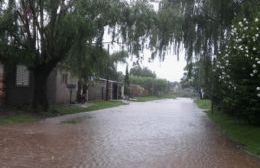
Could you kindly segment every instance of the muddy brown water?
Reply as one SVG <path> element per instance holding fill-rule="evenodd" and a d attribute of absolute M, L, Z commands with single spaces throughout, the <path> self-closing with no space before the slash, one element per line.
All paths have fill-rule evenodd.
<path fill-rule="evenodd" d="M 33 124 L 26 124 L 0 127 L 0 167 L 3 168 L 66 168 L 110 168 L 260 168 L 260 160 L 247 154 L 239 149 L 237 145 L 227 139 L 207 118 L 205 114 L 195 106 L 191 99 L 179 98 L 175 100 L 164 100 L 142 103 L 132 103 L 129 105 L 103 110 L 96 112 L 78 114 L 49 119 Z"/>

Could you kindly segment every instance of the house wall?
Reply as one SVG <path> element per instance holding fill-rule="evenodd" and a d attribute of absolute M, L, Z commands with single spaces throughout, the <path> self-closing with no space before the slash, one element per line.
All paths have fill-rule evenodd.
<path fill-rule="evenodd" d="M 88 93 L 88 99 L 91 100 L 102 100 L 106 99 L 106 80 L 96 80 L 93 85 L 89 86 Z M 118 99 L 114 97 L 114 90 L 113 85 L 116 84 L 117 86 L 117 83 L 113 83 L 112 81 L 109 81 L 108 86 L 108 94 L 109 100 L 116 99 Z M 118 85 L 116 92 L 117 92 L 117 95 L 121 95 L 120 94 L 120 90 Z"/>
<path fill-rule="evenodd" d="M 5 100 L 6 104 L 11 105 L 21 105 L 30 104 L 32 103 L 33 93 L 33 76 L 31 72 L 30 71 L 29 78 L 29 86 L 17 86 L 16 83 L 16 65 L 5 65 L 4 69 L 5 73 L 5 79 L 6 95 Z"/>
<path fill-rule="evenodd" d="M 76 100 L 77 85 L 78 79 L 75 77 L 69 72 L 65 70 L 59 69 L 55 69 L 50 75 L 48 81 L 48 94 L 49 102 L 52 104 L 66 104 L 70 103 L 70 91 L 67 87 L 68 84 L 73 84 L 76 86 L 73 90 L 72 88 L 72 93 L 71 98 L 72 96 L 72 102 L 75 102 Z"/>
<path fill-rule="evenodd" d="M 89 86 L 88 93 L 88 99 L 91 100 L 100 100 L 105 99 L 105 95 L 106 89 L 105 90 L 106 86 L 106 83 L 103 81 L 95 81 L 93 85 Z"/>
<path fill-rule="evenodd" d="M 5 95 L 5 103 L 11 105 L 18 105 L 31 104 L 33 99 L 33 75 L 31 71 L 29 74 L 29 86 L 16 86 L 16 65 L 4 65 L 0 64 L 0 106 L 3 101 L 1 98 L 1 95 Z M 76 102 L 77 94 L 77 85 L 78 79 L 68 72 L 68 71 L 56 68 L 50 75 L 47 82 L 47 94 L 48 100 L 50 104 L 66 104 L 70 103 L 70 91 L 67 87 L 68 84 L 74 84 L 76 87 L 72 91 L 72 102 Z M 106 93 L 106 80 L 97 80 L 94 85 L 89 87 L 88 94 L 88 100 L 100 100 L 105 99 Z M 117 84 L 117 98 L 121 97 L 120 96 L 121 86 L 113 81 L 109 81 L 108 87 L 109 91 L 109 99 L 115 98 L 115 95 L 113 98 L 113 84 Z M 4 85 L 1 79 L 3 75 L 3 70 L 5 73 L 5 94 L 3 92 Z M 67 75 L 66 79 L 64 79 L 64 75 Z"/>
<path fill-rule="evenodd" d="M 121 99 L 123 97 L 121 91 L 122 93 L 122 86 L 123 88 L 122 84 L 114 82 L 113 85 L 113 90 L 112 94 L 113 93 L 112 97 L 114 98 L 112 99 Z"/>
<path fill-rule="evenodd" d="M 24 105 L 31 104 L 33 99 L 33 75 L 31 71 L 29 74 L 29 85 L 27 86 L 17 86 L 16 83 L 16 73 L 17 65 L 13 64 L 8 64 L 4 66 L 0 63 L 0 105 L 4 103 L 8 105 Z M 55 69 L 50 75 L 47 82 L 47 95 L 48 99 L 51 104 L 60 103 L 69 103 L 70 101 L 70 92 L 68 88 L 67 89 L 67 84 L 77 84 L 77 78 L 73 77 L 70 73 L 62 70 L 59 70 Z M 74 88 L 72 94 L 72 101 L 76 102 L 76 94 L 77 88 Z M 62 76 L 64 73 L 68 74 L 66 82 L 63 81 Z"/>
<path fill-rule="evenodd" d="M 109 100 L 112 100 L 113 98 L 113 84 L 114 83 L 110 82 L 108 84 L 108 96 Z"/>
<path fill-rule="evenodd" d="M 57 78 L 56 80 L 57 71 L 55 70 L 53 71 L 52 71 L 48 78 L 47 85 L 47 95 L 49 103 L 52 104 L 56 103 L 56 82 Z"/>

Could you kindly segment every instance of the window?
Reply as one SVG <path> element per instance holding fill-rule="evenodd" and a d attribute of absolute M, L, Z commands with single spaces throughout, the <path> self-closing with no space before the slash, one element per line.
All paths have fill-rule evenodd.
<path fill-rule="evenodd" d="M 29 71 L 27 67 L 23 65 L 17 65 L 16 70 L 16 85 L 19 86 L 23 86 L 21 87 L 28 86 L 29 86 Z"/>

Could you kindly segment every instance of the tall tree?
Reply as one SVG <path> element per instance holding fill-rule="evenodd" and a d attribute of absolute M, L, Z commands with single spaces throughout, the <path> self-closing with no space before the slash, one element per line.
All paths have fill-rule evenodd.
<path fill-rule="evenodd" d="M 156 74 L 146 67 L 143 68 L 139 66 L 134 66 L 136 67 L 131 68 L 130 73 L 131 75 L 138 76 L 149 77 L 156 78 Z"/>
<path fill-rule="evenodd" d="M 122 52 L 116 52 L 112 54 L 105 57 L 102 62 L 104 68 L 100 70 L 102 70 L 104 71 L 100 73 L 100 75 L 106 78 L 106 100 L 109 100 L 109 83 L 110 77 L 117 73 L 117 63 L 126 63 L 126 58 L 128 57 L 128 53 L 124 51 L 120 51 Z"/>
<path fill-rule="evenodd" d="M 129 86 L 130 88 L 130 83 L 129 72 L 128 65 L 127 65 L 125 74 L 124 85 L 124 93 L 128 98 L 130 95 L 130 89 Z"/>
<path fill-rule="evenodd" d="M 163 0 L 160 5 L 160 8 L 158 14 L 158 24 L 160 29 L 158 38 L 161 40 L 155 40 L 156 44 L 159 41 L 159 45 L 165 48 L 169 45 L 174 45 L 177 53 L 180 48 L 184 47 L 186 54 L 188 78 L 191 78 L 193 69 L 199 68 L 200 73 L 201 87 L 210 85 L 210 77 L 213 57 L 218 54 L 219 49 L 225 44 L 225 39 L 231 34 L 231 26 L 235 18 L 240 15 L 247 16 L 257 11 L 260 1 L 256 0 L 249 0 L 245 1 L 241 0 L 169 0 Z M 209 88 L 205 88 L 205 90 L 210 90 Z"/>
<path fill-rule="evenodd" d="M 89 85 L 93 84 L 92 83 L 92 78 L 96 76 L 98 71 L 99 71 L 99 67 L 102 67 L 101 63 L 104 57 L 106 57 L 103 55 L 107 53 L 106 52 L 98 47 L 86 45 L 85 45 L 79 48 L 82 50 L 77 50 L 74 52 L 70 53 L 68 57 L 63 63 L 66 68 L 71 72 L 73 73 L 73 75 L 78 77 L 77 101 L 80 102 L 84 102 L 88 100 L 88 91 Z"/>
<path fill-rule="evenodd" d="M 1 8 L 0 17 L 0 61 L 6 61 L 21 62 L 28 66 L 33 73 L 34 81 L 34 90 L 33 107 L 37 110 L 40 105 L 45 112 L 48 108 L 48 102 L 46 93 L 47 85 L 47 79 L 52 70 L 69 55 L 79 56 L 85 45 L 91 45 L 94 40 L 97 46 L 101 47 L 104 33 L 105 27 L 109 26 L 113 33 L 113 40 L 121 34 L 125 43 L 129 44 L 129 51 L 138 54 L 140 51 L 141 39 L 149 32 L 153 19 L 145 19 L 154 15 L 153 11 L 146 1 L 140 1 L 136 4 L 132 4 L 119 0 L 65 0 L 59 0 L 55 1 L 49 0 L 25 0 L 17 1 L 12 0 L 8 1 L 4 1 L 5 5 L 5 9 Z M 120 29 L 119 33 L 115 32 Z"/>

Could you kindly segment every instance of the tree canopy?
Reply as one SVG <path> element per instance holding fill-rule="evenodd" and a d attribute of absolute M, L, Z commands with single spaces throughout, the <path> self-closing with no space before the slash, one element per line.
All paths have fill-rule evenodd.
<path fill-rule="evenodd" d="M 128 46 L 128 51 L 137 54 L 141 51 L 142 39 L 148 34 L 153 19 L 146 19 L 151 17 L 155 14 L 147 1 L 141 1 L 131 4 L 124 1 L 116 0 L 70 0 L 66 1 L 62 0 L 53 1 L 49 0 L 20 0 L 22 1 L 9 0 L 1 3 L 0 19 L 0 61 L 5 62 L 23 63 L 28 66 L 33 73 L 35 86 L 33 107 L 37 108 L 39 104 L 44 107 L 45 111 L 48 107 L 48 103 L 46 93 L 46 85 L 47 79 L 50 73 L 59 63 L 63 61 L 69 56 L 76 57 L 82 60 L 84 55 L 91 50 L 93 44 L 101 49 L 103 45 L 102 43 L 105 27 L 108 26 L 113 35 L 113 42 L 121 38 Z"/>
<path fill-rule="evenodd" d="M 130 75 L 139 76 L 145 77 L 149 77 L 156 78 L 156 74 L 146 67 L 143 68 L 139 66 L 134 66 L 134 67 L 130 69 Z"/>
<path fill-rule="evenodd" d="M 199 87 L 204 86 L 210 86 L 210 80 L 212 65 L 212 60 L 225 43 L 226 39 L 230 36 L 232 30 L 231 26 L 235 19 L 243 16 L 248 18 L 259 11 L 260 0 L 161 0 L 158 11 L 154 11 L 148 0 L 133 1 L 129 2 L 120 0 L 59 0 L 55 1 L 49 0 L 22 0 L 20 1 L 10 0 L 8 1 L 1 1 L 0 6 L 0 62 L 22 63 L 28 66 L 34 75 L 34 82 L 36 86 L 34 92 L 34 107 L 40 105 L 47 109 L 48 103 L 46 93 L 46 81 L 51 71 L 61 62 L 70 57 L 83 68 L 89 68 L 85 65 L 81 65 L 82 61 L 92 63 L 86 55 L 94 51 L 102 52 L 104 34 L 106 29 L 111 34 L 113 43 L 123 43 L 126 47 L 126 51 L 137 56 L 137 58 L 141 58 L 140 53 L 147 48 L 152 52 L 151 58 L 158 56 L 162 59 L 169 48 L 173 46 L 174 52 L 178 55 L 180 49 L 184 48 L 186 53 L 187 67 L 187 78 L 191 78 L 193 74 L 197 74 L 200 80 Z M 87 72 L 77 71 L 82 76 L 89 76 L 82 73 L 91 73 L 92 69 L 91 66 Z"/>

